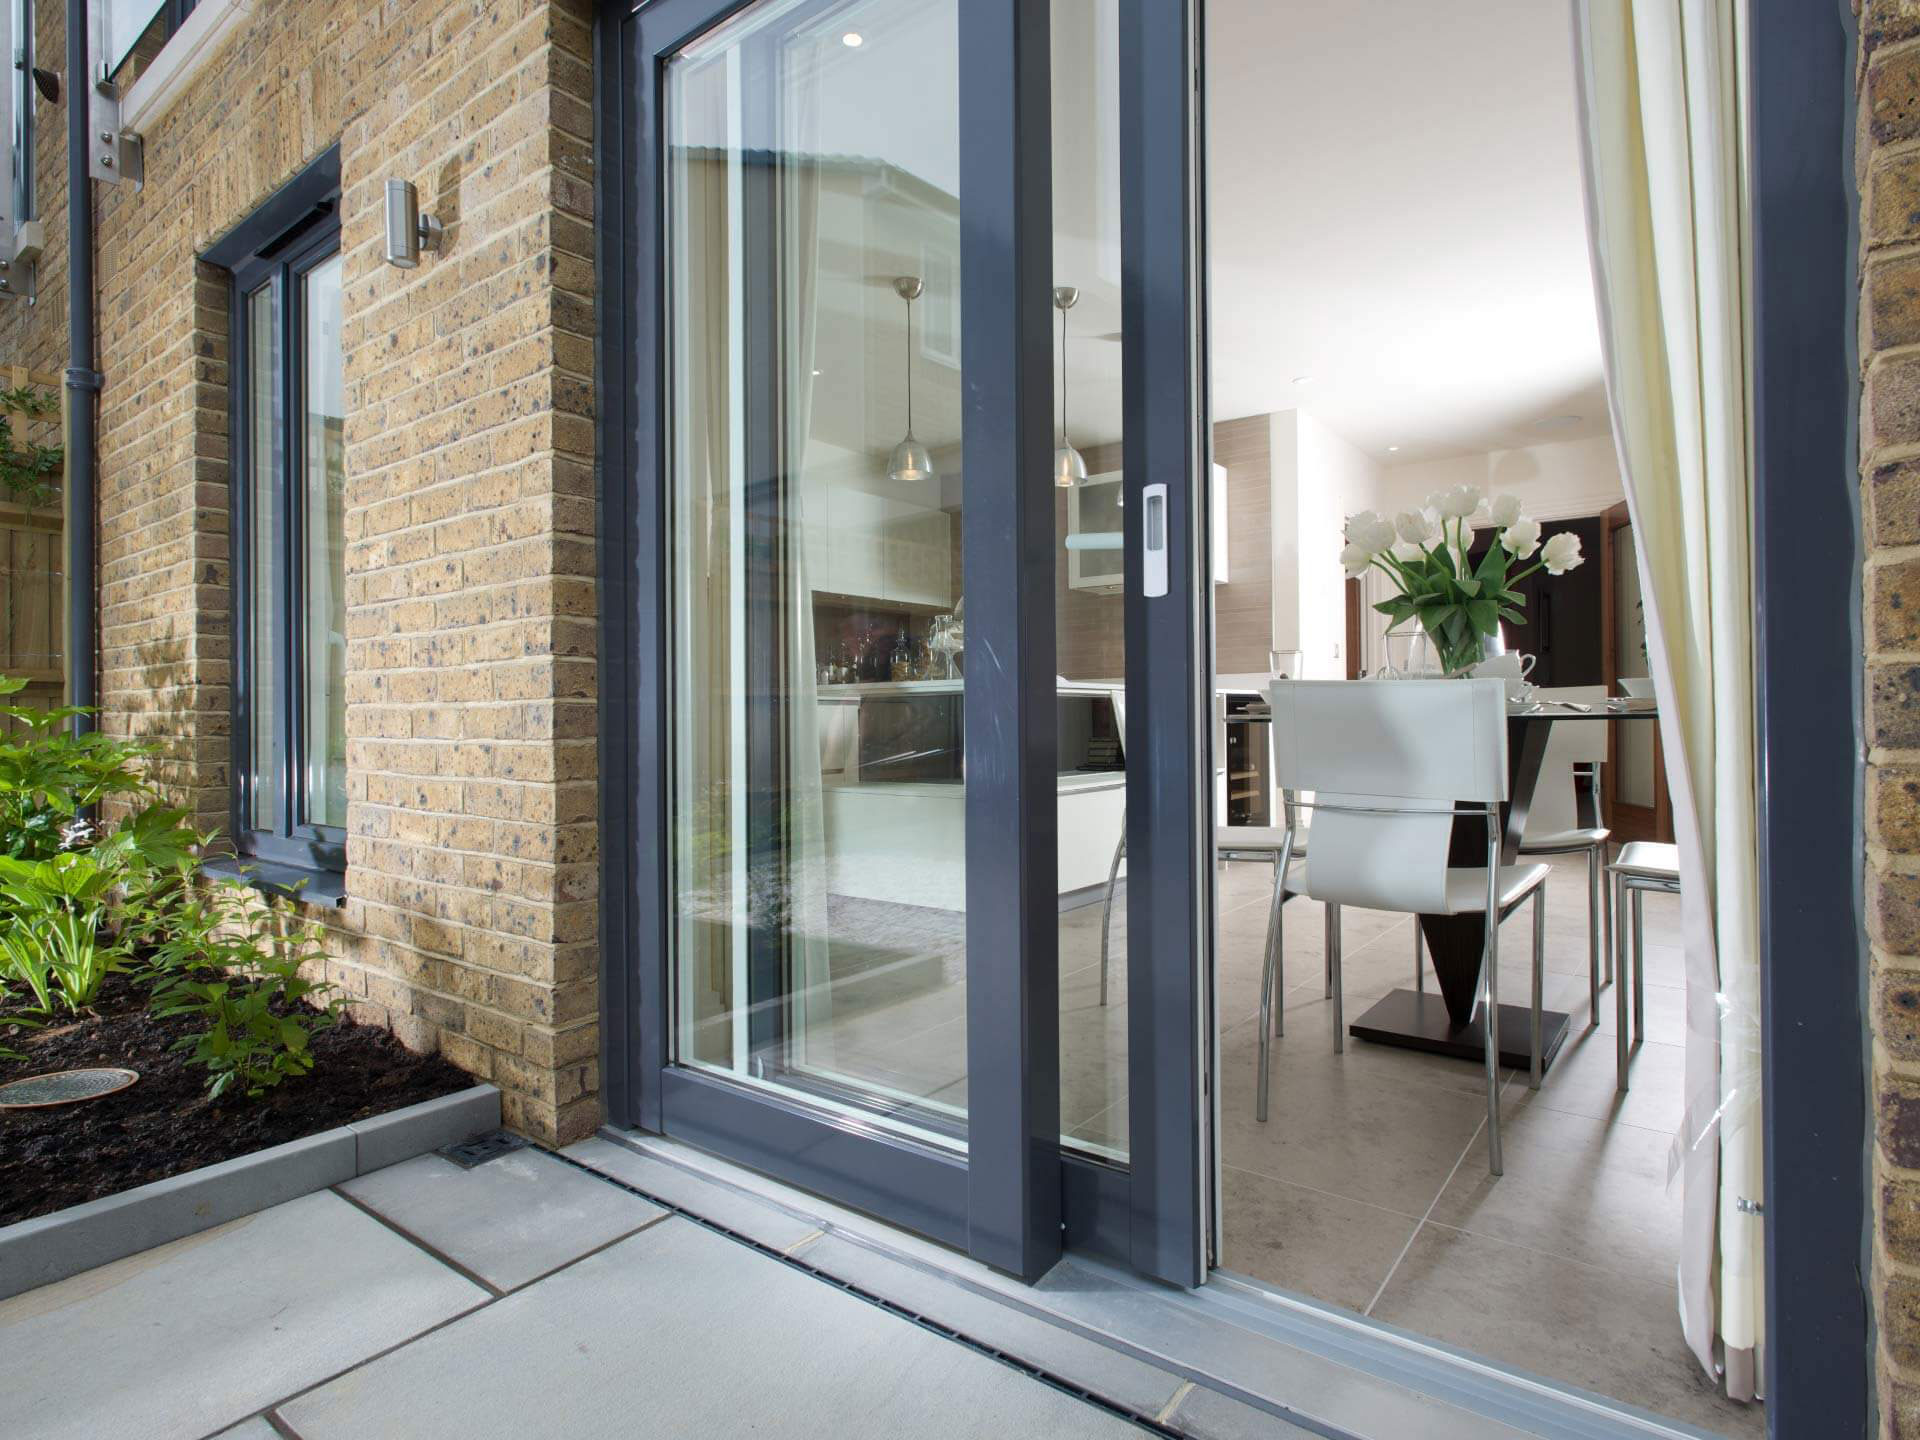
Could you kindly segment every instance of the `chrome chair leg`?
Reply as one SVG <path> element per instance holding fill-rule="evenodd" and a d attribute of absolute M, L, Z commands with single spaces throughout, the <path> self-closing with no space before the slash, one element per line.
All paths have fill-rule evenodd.
<path fill-rule="evenodd" d="M 1616 978 L 1615 927 L 1615 907 L 1611 902 L 1611 896 L 1605 893 L 1606 867 L 1611 864 L 1611 845 L 1606 841 L 1599 846 L 1602 875 L 1602 897 L 1603 921 L 1605 929 L 1603 952 L 1604 973 L 1602 986 L 1614 984 Z"/>
<path fill-rule="evenodd" d="M 1281 970 L 1280 950 L 1285 897 L 1284 874 L 1280 867 L 1280 854 L 1274 856 L 1275 869 L 1273 894 L 1271 899 L 1266 943 L 1265 970 L 1279 988 L 1274 1010 L 1273 1034 L 1281 1034 L 1284 1021 L 1284 987 L 1279 985 Z"/>
<path fill-rule="evenodd" d="M 1123 816 L 1121 836 L 1115 850 L 1107 884 L 1102 917 L 1101 942 L 1100 1005 L 1105 1007 L 1108 1003 L 1109 955 L 1110 920 L 1116 891 L 1118 870 L 1125 856 L 1125 823 Z"/>
<path fill-rule="evenodd" d="M 1617 1090 L 1624 1093 L 1629 1087 L 1629 1019 L 1628 996 L 1629 986 L 1625 972 L 1628 961 L 1623 952 L 1629 929 L 1627 909 L 1629 903 L 1627 887 L 1622 877 L 1616 874 L 1613 878 L 1615 922 L 1614 926 L 1616 1010 Z"/>
<path fill-rule="evenodd" d="M 1417 915 L 1413 917 L 1413 949 L 1414 975 L 1417 992 L 1424 993 L 1424 969 L 1423 942 L 1420 919 Z"/>
<path fill-rule="evenodd" d="M 1343 986 L 1339 979 L 1341 960 L 1341 930 L 1340 907 L 1332 902 L 1324 906 L 1326 930 L 1325 941 L 1329 981 L 1328 991 L 1333 1003 L 1334 1053 L 1342 1053 L 1344 1049 Z"/>
<path fill-rule="evenodd" d="M 1632 949 L 1633 1019 L 1634 1041 L 1637 1045 L 1644 1041 L 1643 888 L 1637 886 L 1631 887 L 1632 905 Z"/>
<path fill-rule="evenodd" d="M 1488 1153 L 1490 1173 L 1497 1177 L 1503 1174 L 1503 1151 L 1500 1127 L 1499 1087 L 1499 1038 L 1498 967 L 1499 933 L 1498 879 L 1500 854 L 1496 819 L 1490 808 L 1488 816 L 1487 892 L 1485 914 L 1485 933 L 1482 964 L 1484 1004 L 1483 1018 L 1488 1115 Z"/>
<path fill-rule="evenodd" d="M 1529 1089 L 1539 1090 L 1543 1069 L 1543 1002 L 1545 927 L 1544 901 L 1546 886 L 1544 882 L 1536 889 L 1533 899 L 1533 935 L 1530 1040 L 1531 1044 Z"/>
<path fill-rule="evenodd" d="M 1257 1083 L 1256 1088 L 1256 1119 L 1262 1123 L 1267 1119 L 1270 1058 L 1270 1018 L 1277 1007 L 1273 1003 L 1276 978 L 1275 969 L 1276 947 L 1270 943 L 1263 971 L 1260 1010 L 1257 1022 L 1259 1030 Z"/>
<path fill-rule="evenodd" d="M 1589 1029 L 1597 1028 L 1600 982 L 1602 926 L 1602 914 L 1605 908 L 1602 886 L 1601 846 L 1588 848 L 1589 960 L 1590 1004 Z"/>

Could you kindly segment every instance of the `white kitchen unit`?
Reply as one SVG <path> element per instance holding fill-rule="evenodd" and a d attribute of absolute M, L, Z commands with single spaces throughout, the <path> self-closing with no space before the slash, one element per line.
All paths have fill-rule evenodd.
<path fill-rule="evenodd" d="M 952 516 L 943 510 L 867 491 L 845 484 L 818 486 L 808 504 L 824 508 L 822 519 L 808 522 L 808 586 L 816 592 L 858 599 L 947 609 L 952 605 Z"/>
<path fill-rule="evenodd" d="M 1068 537 L 1110 537 L 1115 543 L 1097 548 L 1078 545 L 1068 546 L 1068 588 L 1116 595 L 1123 587 L 1124 553 L 1116 541 L 1123 530 L 1123 512 L 1120 505 L 1122 472 L 1115 471 L 1092 475 L 1068 492 Z M 1228 582 L 1228 548 L 1227 470 L 1220 464 L 1211 466 L 1212 556 L 1213 583 Z"/>
<path fill-rule="evenodd" d="M 832 894 L 957 912 L 965 910 L 965 789 L 959 755 L 963 747 L 956 718 L 963 702 L 963 682 L 942 680 L 821 687 L 825 836 Z M 1062 895 L 1096 891 L 1104 884 L 1125 818 L 1125 770 L 1065 768 L 1059 775 L 1058 888 Z M 1124 726 L 1122 688 L 1061 682 L 1063 767 L 1083 760 L 1098 735 L 1118 737 Z"/>

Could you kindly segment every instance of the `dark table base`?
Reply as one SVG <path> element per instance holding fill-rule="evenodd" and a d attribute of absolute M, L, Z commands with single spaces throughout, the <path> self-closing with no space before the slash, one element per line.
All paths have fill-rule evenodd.
<path fill-rule="evenodd" d="M 1401 988 L 1384 997 L 1349 1026 L 1349 1033 L 1359 1039 L 1484 1063 L 1485 1045 L 1477 1006 L 1471 1023 L 1464 1027 L 1454 1026 L 1440 994 Z M 1525 1071 L 1531 1068 L 1531 1006 L 1503 1004 L 1499 1008 L 1498 1036 L 1501 1065 Z M 1542 1073 L 1550 1068 L 1567 1036 L 1571 1021 L 1567 1013 L 1542 1009 Z"/>

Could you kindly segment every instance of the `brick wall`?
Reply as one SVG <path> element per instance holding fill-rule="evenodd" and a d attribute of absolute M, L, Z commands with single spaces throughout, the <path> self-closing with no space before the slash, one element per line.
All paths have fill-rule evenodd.
<path fill-rule="evenodd" d="M 1862 202 L 1861 358 L 1864 390 L 1861 424 L 1866 672 L 1866 892 L 1871 946 L 1873 1053 L 1876 1101 L 1874 1262 L 1882 1432 L 1891 1437 L 1920 1437 L 1920 0 L 1870 0 L 1863 6 L 1857 163 Z"/>
<path fill-rule="evenodd" d="M 231 636 L 229 596 L 227 282 L 194 257 L 330 144 L 341 144 L 347 483 L 348 902 L 332 921 L 329 972 L 369 1017 L 502 1087 L 508 1122 L 547 1141 L 575 1138 L 598 1122 L 593 550 L 591 37 L 589 0 L 263 1 L 186 94 L 146 130 L 145 191 L 96 186 L 101 396 L 99 492 L 102 727 L 156 740 L 164 789 L 210 825 L 228 826 Z M 41 164 L 51 246 L 40 307 L 0 310 L 0 357 L 24 351 L 40 369 L 59 365 L 64 348 L 62 112 L 41 107 Z M 383 182 L 396 175 L 418 184 L 422 206 L 447 222 L 445 250 L 406 272 L 381 260 Z M 57 5 L 40 5 L 43 56 L 64 53 Z"/>

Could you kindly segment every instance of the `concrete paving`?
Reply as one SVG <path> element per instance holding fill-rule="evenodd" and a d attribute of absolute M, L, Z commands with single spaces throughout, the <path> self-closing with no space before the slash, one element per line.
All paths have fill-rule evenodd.
<path fill-rule="evenodd" d="M 423 1155 L 340 1185 L 340 1192 L 408 1236 L 500 1292 L 512 1290 L 662 1218 L 668 1212 L 531 1147 L 504 1155 L 469 1171 L 436 1154 Z"/>
<path fill-rule="evenodd" d="M 490 1294 L 331 1192 L 321 1191 L 0 1302 L 0 1431 L 19 1440 L 196 1439 L 222 1429 L 489 1300 Z"/>
<path fill-rule="evenodd" d="M 773 1435 L 838 1440 L 1046 1435 L 1051 1440 L 1092 1440 L 1141 1433 L 1131 1421 L 1054 1386 L 541 1152 L 520 1152 L 469 1170 L 426 1156 L 0 1303 L 0 1432 L 30 1440 L 123 1436 L 151 1440 L 593 1440 L 597 1437 Z M 1192 1406 L 1175 1376 L 1021 1320 L 1020 1347 L 1088 1371 L 1109 1398 L 1190 1431 L 1172 1411 Z M 856 1249 L 821 1246 L 822 1268 L 857 1280 L 869 1263 Z M 961 1321 L 974 1300 L 929 1292 L 914 1298 Z M 815 1229 L 790 1239 L 802 1249 L 824 1238 Z"/>

